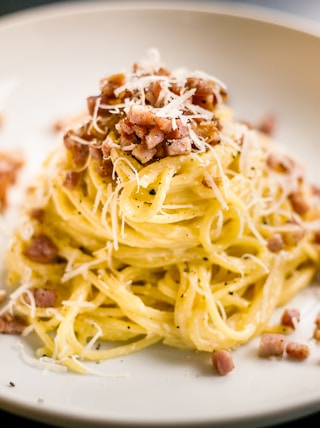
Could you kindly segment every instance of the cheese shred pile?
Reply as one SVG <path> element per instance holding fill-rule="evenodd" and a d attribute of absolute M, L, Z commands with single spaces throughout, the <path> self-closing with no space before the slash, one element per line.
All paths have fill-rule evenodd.
<path fill-rule="evenodd" d="M 171 71 L 164 67 L 156 50 L 151 49 L 145 60 L 134 64 L 131 71 L 112 75 L 100 80 L 100 94 L 87 98 L 88 112 L 85 119 L 65 129 L 62 144 L 49 154 L 36 180 L 28 190 L 22 214 L 6 256 L 6 263 L 11 296 L 2 314 L 25 325 L 24 334 L 35 333 L 41 343 L 35 354 L 39 360 L 45 356 L 75 372 L 85 373 L 85 361 L 101 361 L 135 352 L 159 342 L 172 347 L 208 352 L 222 349 L 233 350 L 268 329 L 273 310 L 286 302 L 311 282 L 319 266 L 319 230 L 320 214 L 319 191 L 307 183 L 302 166 L 272 140 L 270 136 L 247 124 L 235 120 L 227 101 L 227 87 L 215 77 L 201 71 L 190 71 L 182 68 Z"/>

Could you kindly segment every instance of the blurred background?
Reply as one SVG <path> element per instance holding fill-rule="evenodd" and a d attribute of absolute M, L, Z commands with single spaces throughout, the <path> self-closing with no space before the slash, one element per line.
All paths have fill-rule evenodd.
<path fill-rule="evenodd" d="M 225 0 L 229 3 L 243 3 L 251 5 L 256 5 L 268 8 L 272 10 L 280 11 L 290 13 L 304 19 L 308 19 L 314 23 L 318 24 L 320 29 L 320 0 Z M 66 0 L 0 0 L 0 15 L 3 15 L 34 7 L 52 3 L 62 3 Z M 218 2 L 226 2 L 223 0 L 203 0 L 201 1 L 209 2 L 213 1 Z M 181 0 L 187 2 L 191 2 L 195 0 Z M 70 3 L 78 0 L 68 0 Z M 163 2 L 166 1 L 170 2 L 170 0 L 159 0 Z M 154 0 L 149 0 L 147 1 L 151 2 Z M 176 2 L 180 0 L 172 0 Z M 107 0 L 99 0 L 102 1 L 109 1 Z M 120 0 L 112 0 L 115 1 L 122 1 Z M 126 0 L 129 1 L 136 1 L 134 0 Z"/>

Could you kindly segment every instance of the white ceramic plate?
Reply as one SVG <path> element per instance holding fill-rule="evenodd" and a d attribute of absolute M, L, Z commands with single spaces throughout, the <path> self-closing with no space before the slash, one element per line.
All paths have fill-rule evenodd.
<path fill-rule="evenodd" d="M 51 124 L 57 119 L 80 112 L 85 105 L 86 96 L 97 93 L 99 79 L 111 73 L 130 68 L 132 63 L 143 58 L 148 48 L 157 47 L 168 68 L 180 66 L 205 70 L 223 80 L 229 86 L 230 102 L 239 118 L 255 122 L 270 112 L 278 115 L 277 139 L 304 161 L 310 180 L 320 183 L 319 164 L 320 155 L 319 132 L 320 90 L 320 36 L 300 21 L 294 22 L 283 15 L 272 16 L 258 9 L 195 3 L 181 4 L 149 2 L 145 4 L 99 3 L 75 3 L 43 8 L 9 16 L 0 20 L 0 109 L 4 114 L 5 122 L 0 134 L 0 150 L 21 146 L 28 156 L 27 175 L 35 173 L 41 159 L 57 138 L 50 133 Z M 310 358 L 302 363 L 262 360 L 257 357 L 257 341 L 253 342 L 234 352 L 235 370 L 225 377 L 214 375 L 208 355 L 199 355 L 158 346 L 130 356 L 94 366 L 111 377 L 43 372 L 25 363 L 16 347 L 18 337 L 0 336 L 0 407 L 40 421 L 68 426 L 170 425 L 260 426 L 287 420 L 315 411 L 320 406 L 320 345 L 313 348 Z M 298 295 L 292 305 L 298 305 L 302 312 L 301 334 L 304 339 L 312 335 L 314 316 L 320 309 L 318 285 L 314 285 Z M 26 354 L 32 356 L 32 345 L 24 342 Z M 11 197 L 14 208 L 17 194 L 13 191 Z M 8 215 L 5 220 L 9 223 L 14 217 Z M 10 89 L 5 97 L 5 87 Z"/>

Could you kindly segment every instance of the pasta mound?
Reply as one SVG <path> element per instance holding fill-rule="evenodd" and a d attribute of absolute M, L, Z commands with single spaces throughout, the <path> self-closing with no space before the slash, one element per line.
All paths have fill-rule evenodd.
<path fill-rule="evenodd" d="M 202 71 L 169 70 L 163 66 L 156 51 L 151 50 L 147 59 L 133 65 L 131 72 L 115 74 L 101 80 L 99 95 L 88 97 L 88 113 L 84 120 L 72 124 L 64 130 L 63 143 L 49 154 L 36 181 L 28 191 L 21 219 L 7 253 L 8 282 L 14 290 L 6 310 L 23 321 L 39 338 L 41 345 L 36 351 L 37 358 L 45 355 L 71 370 L 82 374 L 86 370 L 81 361 L 100 361 L 131 353 L 159 342 L 173 347 L 209 352 L 221 349 L 235 349 L 269 328 L 270 317 L 276 307 L 285 303 L 311 282 L 319 265 L 319 198 L 313 186 L 306 182 L 303 168 L 265 133 L 252 126 L 235 120 L 227 101 L 227 89 L 224 83 Z"/>

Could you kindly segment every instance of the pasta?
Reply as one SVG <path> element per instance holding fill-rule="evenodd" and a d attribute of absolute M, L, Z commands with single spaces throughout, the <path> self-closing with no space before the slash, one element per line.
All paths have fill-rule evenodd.
<path fill-rule="evenodd" d="M 227 89 L 224 83 L 202 71 L 168 70 L 162 65 L 157 50 L 149 50 L 147 59 L 133 65 L 131 72 L 116 74 L 101 80 L 99 96 L 88 97 L 88 113 L 85 119 L 65 129 L 63 142 L 49 154 L 36 181 L 28 191 L 20 221 L 6 255 L 8 282 L 13 291 L 5 312 L 23 321 L 25 333 L 34 332 L 42 344 L 35 352 L 37 358 L 45 356 L 75 372 L 85 373 L 84 361 L 101 361 L 131 353 L 159 342 L 169 346 L 206 352 L 222 349 L 235 349 L 270 328 L 270 318 L 274 309 L 288 301 L 311 282 L 319 265 L 319 199 L 313 186 L 307 183 L 303 168 L 265 133 L 235 119 L 227 101 Z"/>

